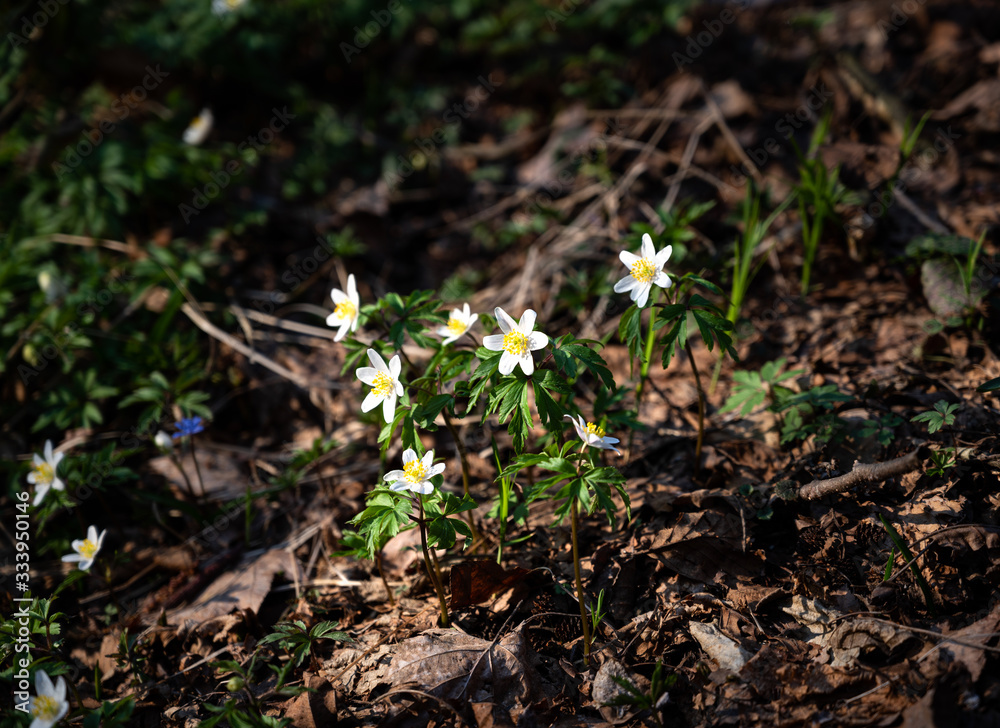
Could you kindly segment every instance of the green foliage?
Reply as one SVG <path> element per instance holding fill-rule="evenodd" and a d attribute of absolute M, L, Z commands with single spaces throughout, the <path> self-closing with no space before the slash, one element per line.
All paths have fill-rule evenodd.
<path fill-rule="evenodd" d="M 998 391 L 1000 391 L 1000 376 L 984 383 L 977 388 L 976 391 L 984 393 Z"/>
<path fill-rule="evenodd" d="M 812 267 L 825 225 L 836 220 L 838 216 L 836 209 L 845 199 L 848 190 L 839 182 L 839 167 L 829 170 L 818 154 L 819 147 L 826 137 L 830 126 L 831 112 L 828 111 L 814 130 L 807 153 L 803 155 L 792 139 L 792 144 L 798 160 L 799 181 L 795 188 L 798 203 L 804 246 L 803 268 L 801 279 L 801 290 L 803 297 L 808 293 Z"/>
<path fill-rule="evenodd" d="M 927 473 L 932 476 L 939 477 L 944 477 L 945 471 L 956 466 L 957 462 L 955 454 L 955 448 L 951 447 L 947 447 L 932 451 L 930 457 L 932 465 L 927 469 Z"/>
<path fill-rule="evenodd" d="M 93 710 L 85 716 L 83 723 L 84 728 L 123 728 L 128 725 L 135 707 L 134 697 L 129 696 L 117 701 L 103 701 L 101 707 Z"/>
<path fill-rule="evenodd" d="M 677 682 L 677 675 L 666 675 L 661 661 L 657 661 L 651 679 L 649 689 L 645 692 L 639 690 L 637 686 L 627 679 L 614 676 L 613 680 L 627 692 L 618 696 L 608 705 L 617 706 L 631 706 L 638 710 L 649 710 L 656 725 L 663 726 L 659 712 L 662 702 L 668 694 L 668 690 L 675 686 Z"/>
<path fill-rule="evenodd" d="M 790 195 L 773 211 L 765 219 L 761 220 L 763 196 L 752 181 L 748 183 L 746 195 L 741 205 L 742 230 L 734 245 L 732 283 L 729 306 L 726 318 L 735 325 L 750 283 L 753 279 L 764 261 L 764 256 L 757 256 L 757 249 L 776 219 L 791 203 L 795 196 Z"/>
<path fill-rule="evenodd" d="M 328 621 L 320 622 L 308 629 L 300 619 L 293 622 L 279 622 L 274 626 L 275 632 L 263 637 L 257 645 L 261 646 L 274 643 L 291 654 L 292 660 L 296 667 L 300 666 L 306 658 L 311 656 L 311 652 L 316 642 L 321 640 L 352 641 L 345 632 L 337 631 L 337 623 Z"/>
<path fill-rule="evenodd" d="M 800 369 L 782 373 L 787 359 L 782 358 L 775 361 L 764 364 L 759 372 L 747 371 L 736 371 L 733 375 L 734 384 L 732 392 L 719 412 L 723 413 L 740 408 L 740 415 L 744 417 L 767 400 L 772 402 L 792 396 L 794 392 L 784 387 L 779 387 L 780 382 L 802 374 L 804 370 Z"/>
<path fill-rule="evenodd" d="M 903 423 L 903 419 L 894 413 L 887 413 L 889 414 L 873 419 L 865 420 L 862 428 L 858 431 L 858 435 L 863 438 L 875 436 L 881 445 L 888 446 L 895 438 L 895 428 Z"/>
<path fill-rule="evenodd" d="M 850 396 L 840 393 L 834 384 L 813 387 L 801 393 L 778 397 L 773 407 L 776 412 L 784 413 L 781 434 L 781 444 L 805 439 L 813 435 L 818 443 L 841 440 L 845 434 L 845 424 L 833 410 L 838 404 L 853 400 Z"/>
<path fill-rule="evenodd" d="M 381 551 L 387 541 L 401 531 L 408 530 L 415 525 L 410 520 L 412 509 L 412 501 L 407 495 L 389 490 L 380 486 L 366 495 L 367 504 L 366 509 L 349 521 L 357 527 L 358 532 L 364 540 L 368 559 L 374 559 L 377 552 Z"/>
<path fill-rule="evenodd" d="M 934 404 L 934 410 L 921 413 L 911 418 L 910 422 L 926 422 L 928 426 L 928 432 L 932 434 L 938 431 L 943 427 L 952 425 L 955 420 L 955 413 L 962 407 L 962 403 L 948 403 L 944 400 L 940 400 Z"/>

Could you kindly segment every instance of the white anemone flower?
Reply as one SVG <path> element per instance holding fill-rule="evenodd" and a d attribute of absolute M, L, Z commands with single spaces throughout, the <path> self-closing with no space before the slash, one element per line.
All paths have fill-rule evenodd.
<path fill-rule="evenodd" d="M 580 439 L 589 446 L 607 450 L 612 450 L 621 456 L 621 452 L 613 446 L 621 441 L 617 438 L 606 436 L 605 429 L 594 423 L 586 422 L 582 416 L 575 418 L 568 414 L 563 417 L 570 419 Z"/>
<path fill-rule="evenodd" d="M 389 485 L 390 490 L 398 492 L 407 490 L 424 495 L 431 493 L 435 487 L 428 479 L 442 473 L 445 469 L 445 463 L 433 464 L 434 451 L 430 450 L 419 460 L 413 448 L 409 448 L 402 453 L 403 469 L 391 471 L 384 475 L 384 479 Z"/>
<path fill-rule="evenodd" d="M 214 122 L 214 117 L 210 109 L 204 108 L 189 124 L 183 134 L 183 141 L 187 144 L 193 146 L 197 146 L 204 142 L 211 130 Z"/>
<path fill-rule="evenodd" d="M 59 676 L 55 685 L 45 671 L 37 670 L 35 677 L 36 691 L 37 695 L 31 698 L 31 708 L 30 712 L 33 718 L 30 728 L 50 728 L 56 723 L 68 712 L 69 704 L 66 698 L 66 684 L 63 677 Z"/>
<path fill-rule="evenodd" d="M 349 330 L 353 332 L 357 329 L 359 312 L 359 298 L 354 275 L 349 274 L 346 293 L 337 288 L 332 288 L 331 297 L 335 305 L 335 309 L 326 319 L 327 325 L 331 327 L 340 327 L 335 337 L 335 341 L 341 341 Z"/>
<path fill-rule="evenodd" d="M 221 17 L 237 9 L 245 4 L 246 0 L 213 0 L 212 5 L 212 9 L 214 14 Z"/>
<path fill-rule="evenodd" d="M 173 439 L 171 435 L 161 429 L 154 437 L 154 444 L 162 453 L 167 453 L 173 450 Z"/>
<path fill-rule="evenodd" d="M 101 547 L 106 533 L 106 529 L 98 535 L 97 531 L 95 526 L 91 525 L 88 529 L 86 539 L 80 540 L 74 540 L 71 545 L 76 553 L 66 555 L 62 557 L 62 562 L 79 562 L 78 568 L 83 571 L 89 570 L 93 563 Z"/>
<path fill-rule="evenodd" d="M 503 334 L 484 336 L 483 345 L 491 351 L 503 351 L 499 364 L 499 372 L 503 375 L 511 374 L 516 364 L 520 366 L 525 375 L 530 377 L 534 370 L 534 362 L 531 352 L 542 349 L 549 344 L 549 338 L 546 334 L 533 330 L 537 313 L 531 309 L 525 310 L 519 322 L 515 322 L 502 308 L 497 307 L 494 312 Z"/>
<path fill-rule="evenodd" d="M 366 353 L 373 367 L 361 367 L 356 370 L 356 375 L 358 379 L 372 388 L 363 401 L 362 406 L 362 411 L 367 412 L 373 409 L 381 403 L 383 408 L 383 415 L 386 423 L 392 423 L 397 398 L 403 394 L 403 388 L 398 379 L 401 368 L 401 363 L 398 355 L 394 355 L 387 366 L 382 357 L 373 349 L 369 348 Z"/>
<path fill-rule="evenodd" d="M 672 285 L 671 279 L 663 269 L 672 252 L 672 246 L 668 245 L 659 252 L 655 251 L 651 237 L 648 233 L 643 235 L 641 247 L 641 257 L 627 251 L 621 251 L 619 256 L 621 261 L 629 268 L 630 273 L 615 284 L 614 291 L 618 293 L 630 291 L 630 297 L 640 309 L 645 306 L 653 283 L 665 289 Z"/>
<path fill-rule="evenodd" d="M 456 340 L 468 332 L 477 319 L 478 314 L 472 314 L 470 310 L 470 305 L 466 302 L 461 310 L 457 308 L 453 309 L 446 325 L 438 328 L 436 333 L 444 338 L 441 345 L 446 345 Z"/>
<path fill-rule="evenodd" d="M 38 507 L 51 487 L 57 490 L 65 490 L 65 484 L 56 474 L 59 463 L 64 457 L 63 453 L 53 453 L 53 448 L 50 440 L 46 440 L 44 448 L 44 459 L 36 453 L 33 457 L 33 463 L 32 470 L 28 475 L 27 479 L 30 484 L 36 485 L 36 492 L 33 504 Z"/>

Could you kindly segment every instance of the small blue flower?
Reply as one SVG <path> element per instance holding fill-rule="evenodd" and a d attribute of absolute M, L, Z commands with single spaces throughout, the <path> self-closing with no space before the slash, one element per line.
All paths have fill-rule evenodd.
<path fill-rule="evenodd" d="M 196 416 L 191 418 L 183 418 L 174 425 L 179 430 L 171 436 L 175 439 L 186 436 L 190 436 L 202 432 L 204 428 L 201 417 Z"/>

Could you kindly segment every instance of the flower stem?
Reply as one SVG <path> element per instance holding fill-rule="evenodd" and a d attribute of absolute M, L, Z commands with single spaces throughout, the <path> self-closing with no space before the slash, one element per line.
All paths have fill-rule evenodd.
<path fill-rule="evenodd" d="M 384 573 L 382 552 L 380 550 L 375 553 L 375 559 L 380 578 L 387 592 L 387 596 L 390 606 L 395 607 L 395 599 Z"/>
<path fill-rule="evenodd" d="M 471 498 L 469 469 L 467 457 L 467 451 L 457 429 L 454 425 L 445 408 L 442 412 L 445 423 L 455 443 L 460 459 L 462 471 L 463 489 L 466 496 Z M 478 543 L 481 539 L 475 524 L 472 511 L 466 511 L 468 524 L 472 533 L 473 544 Z"/>
<path fill-rule="evenodd" d="M 441 624 L 446 627 L 450 624 L 444 595 L 443 586 L 439 574 L 432 565 L 430 553 L 427 545 L 426 530 L 426 523 L 424 517 L 424 511 L 422 497 L 417 493 L 416 498 L 419 511 L 419 517 L 418 526 L 420 530 L 421 544 L 425 565 L 429 578 L 434 586 L 438 596 L 441 616 Z"/>
<path fill-rule="evenodd" d="M 201 492 L 201 497 L 205 497 L 206 493 L 204 483 L 196 455 L 193 435 L 189 440 L 191 451 L 192 459 L 194 463 L 198 479 Z"/>
<path fill-rule="evenodd" d="M 192 484 L 187 474 L 182 465 L 180 459 L 175 454 L 171 453 L 171 460 L 182 476 L 184 480 L 188 496 L 197 503 L 198 499 L 194 492 Z"/>
<path fill-rule="evenodd" d="M 583 591 L 580 562 L 578 540 L 579 517 L 578 512 L 578 500 L 575 496 L 571 496 L 571 518 L 572 540 L 572 551 L 576 592 L 580 610 L 584 642 L 584 665 L 589 664 L 591 651 L 591 638 L 589 621 Z"/>
<path fill-rule="evenodd" d="M 640 377 L 635 394 L 636 402 L 635 406 L 636 418 L 638 419 L 642 399 L 651 362 L 655 339 L 655 331 L 654 326 L 656 318 L 656 300 L 658 296 L 655 291 L 651 294 L 653 298 L 650 308 L 650 314 L 643 358 L 640 367 Z M 631 430 L 629 435 L 628 456 L 630 460 L 631 458 L 635 430 Z"/>
<path fill-rule="evenodd" d="M 701 381 L 699 373 L 693 354 L 690 341 L 686 341 L 685 346 L 696 383 L 698 398 L 698 433 L 696 442 L 695 463 L 695 474 L 699 472 L 704 435 L 705 405 L 705 393 Z"/>

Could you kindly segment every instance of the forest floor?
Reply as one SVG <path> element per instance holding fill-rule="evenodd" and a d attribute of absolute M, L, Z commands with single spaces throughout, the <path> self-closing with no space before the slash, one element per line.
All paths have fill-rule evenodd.
<path fill-rule="evenodd" d="M 624 294 L 567 310 L 557 295 L 566 282 L 597 269 L 617 280 L 619 240 L 632 221 L 661 225 L 653 211 L 687 199 L 717 201 L 686 246 L 721 265 L 702 274 L 721 283 L 728 273 L 737 210 L 751 178 L 768 184 L 774 201 L 786 198 L 798 180 L 790 134 L 805 148 L 823 109 L 831 109 L 830 131 L 818 154 L 860 198 L 839 207 L 821 242 L 809 295 L 800 296 L 801 224 L 795 203 L 777 217 L 760 250 L 762 262 L 737 326 L 738 363 L 727 360 L 707 401 L 707 431 L 700 461 L 694 456 L 699 392 L 686 353 L 652 374 L 634 438 L 621 433 L 623 457 L 604 453 L 626 478 L 633 517 L 613 530 L 599 514 L 582 519 L 583 581 L 592 601 L 604 590 L 604 611 L 590 664 L 584 664 L 567 521 L 555 527 L 549 502 L 538 502 L 497 568 L 491 436 L 507 447 L 505 428 L 475 415 L 455 421 L 469 454 L 481 543 L 439 555 L 451 597 L 452 629 L 439 628 L 436 595 L 423 570 L 414 530 L 399 535 L 384 550 L 383 568 L 394 602 L 372 564 L 334 555 L 340 534 L 380 475 L 375 431 L 357 420 L 362 393 L 348 374 L 341 389 L 306 391 L 267 373 L 222 342 L 216 367 L 238 366 L 255 379 L 245 425 L 267 418 L 272 435 L 236 446 L 239 435 L 202 434 L 198 449 L 209 503 L 234 502 L 247 478 L 286 467 L 282 443 L 308 448 L 318 436 L 336 443 L 291 490 L 256 504 L 255 542 L 245 545 L 241 505 L 180 545 L 157 547 L 145 526 L 120 524 L 135 550 L 105 591 L 91 595 L 66 637 L 81 671 L 75 687 L 86 696 L 98 665 L 104 694 L 136 696 L 135 725 L 192 726 L 210 717 L 204 704 L 246 703 L 246 691 L 225 692 L 229 674 L 210 665 L 227 659 L 245 665 L 277 621 L 334 622 L 352 641 L 319 640 L 286 682 L 314 689 L 290 699 L 274 693 L 274 677 L 249 688 L 265 714 L 290 718 L 294 726 L 583 725 L 759 726 L 828 725 L 1000 725 L 1000 518 L 998 401 L 976 387 L 1000 375 L 996 238 L 988 233 L 971 293 L 957 287 L 947 236 L 974 238 L 997 223 L 1000 43 L 1000 13 L 977 4 L 837 3 L 810 33 L 790 23 L 795 9 L 783 4 L 734 12 L 707 5 L 663 57 L 663 78 L 620 110 L 568 107 L 552 123 L 508 139 L 486 131 L 480 141 L 448 150 L 440 180 L 395 190 L 381 182 L 339 201 L 338 215 L 362 231 L 422 230 L 436 241 L 411 257 L 391 243 L 368 259 L 370 277 L 432 286 L 458 265 L 483 272 L 473 311 L 535 309 L 550 328 L 610 342 L 602 352 L 621 387 L 635 386 L 628 353 L 616 334 Z M 720 410 L 734 390 L 733 371 L 755 371 L 781 359 L 792 392 L 838 392 L 843 398 L 816 400 L 797 425 L 764 403 L 747 414 Z M 295 373 L 338 372 L 344 351 L 328 337 L 307 346 L 266 346 L 260 350 Z M 556 210 L 563 223 L 517 236 L 501 253 L 468 242 L 473 226 L 531 219 L 537 202 Z M 803 497 L 802 486 L 850 473 L 855 463 L 889 463 L 908 456 L 895 470 L 818 497 Z M 599 147 L 613 179 L 560 175 L 560 161 Z M 653 690 L 654 708 L 606 705 L 624 692 L 616 676 L 647 692 L 658 663 L 664 691 Z M 453 474 L 460 472 L 456 449 L 444 428 L 425 437 Z M 899 157 L 908 118 L 914 121 L 933 110 L 910 160 Z M 935 431 L 913 418 L 941 403 L 961 405 Z M 718 357 L 698 342 L 692 350 L 706 388 Z M 136 605 L 126 619 L 108 622 L 104 608 L 120 599 Z M 497 164 L 517 185 L 495 183 L 473 172 Z M 181 487 L 166 465 L 150 475 Z M 281 280 L 281 269 L 256 272 L 260 280 Z"/>

